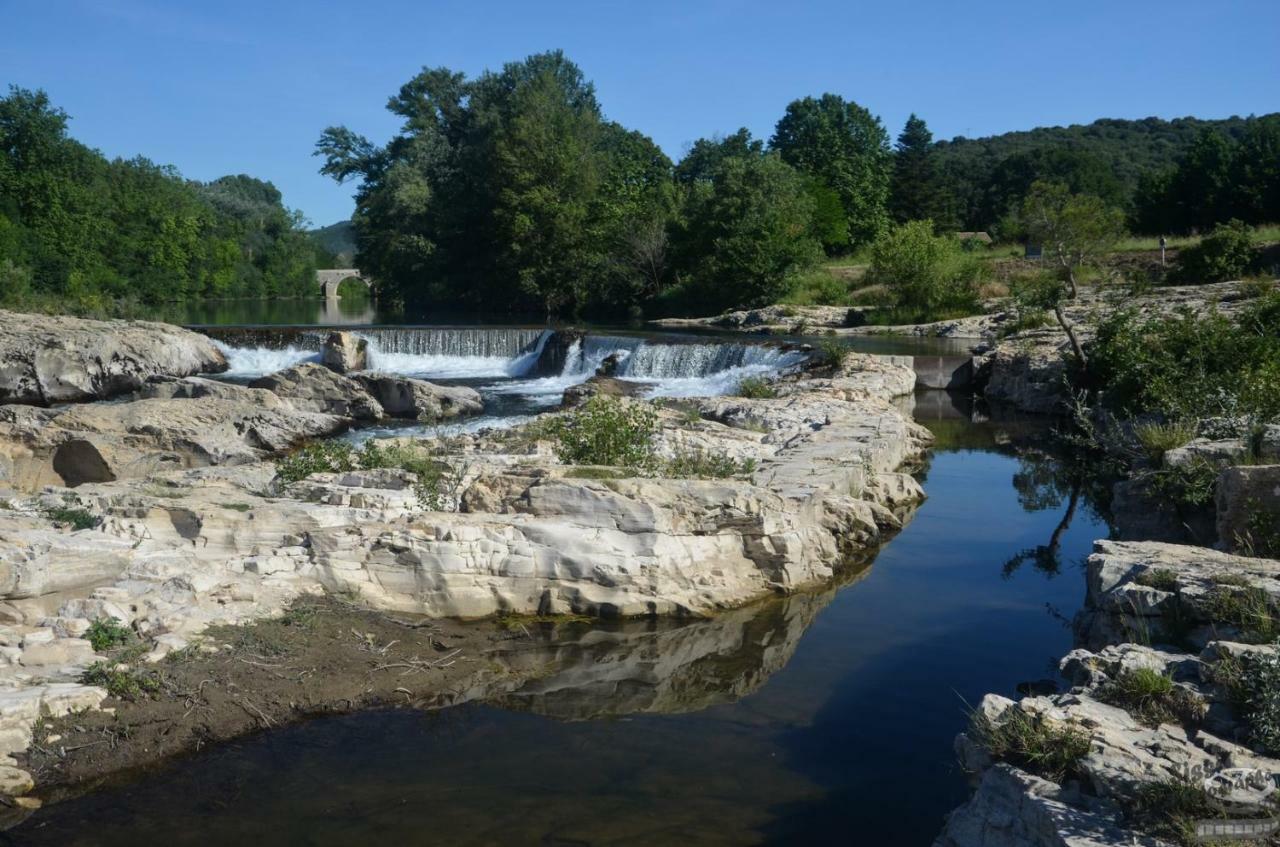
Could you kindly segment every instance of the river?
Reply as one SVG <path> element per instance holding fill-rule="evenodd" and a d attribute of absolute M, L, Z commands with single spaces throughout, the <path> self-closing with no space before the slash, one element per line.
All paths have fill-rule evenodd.
<path fill-rule="evenodd" d="M 904 530 L 840 585 L 686 625 L 646 622 L 588 628 L 553 644 L 555 672 L 522 688 L 435 713 L 389 709 L 316 720 L 243 739 L 47 808 L 1 838 L 32 845 L 129 845 L 159 843 L 546 845 L 822 843 L 928 845 L 969 789 L 952 753 L 952 739 L 966 724 L 966 707 L 991 690 L 1013 696 L 1019 682 L 1057 676 L 1052 662 L 1073 646 L 1068 622 L 1084 598 L 1083 559 L 1108 527 L 1059 460 L 1042 448 L 1048 425 L 1031 419 L 991 420 L 959 398 L 925 394 L 915 398 L 917 415 L 940 439 L 920 477 L 929 497 Z M 482 343 L 475 337 L 398 328 L 418 335 L 416 351 L 395 353 L 399 370 L 480 385 L 490 419 L 516 419 L 543 407 L 570 371 L 540 377 L 512 365 L 546 339 L 538 328 L 505 328 L 465 356 L 458 345 Z M 637 366 L 632 378 L 652 383 L 657 394 L 720 386 L 746 369 L 786 368 L 786 353 L 775 346 L 747 352 L 658 350 L 665 345 L 743 345 L 742 338 L 672 338 L 607 329 L 581 340 L 583 374 L 600 353 L 626 347 Z M 313 354 L 305 331 L 289 330 L 268 346 L 234 346 L 234 332 L 215 333 L 231 350 L 300 359 Z M 239 377 L 256 370 L 241 360 Z"/>

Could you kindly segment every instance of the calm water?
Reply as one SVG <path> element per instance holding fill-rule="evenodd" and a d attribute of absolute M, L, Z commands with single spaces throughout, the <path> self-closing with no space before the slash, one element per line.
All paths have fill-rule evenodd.
<path fill-rule="evenodd" d="M 946 813 L 968 795 L 950 748 L 966 708 L 988 690 L 1012 694 L 1019 681 L 1053 676 L 1053 660 L 1072 647 L 1067 620 L 1083 598 L 1082 559 L 1107 527 L 1082 499 L 1054 549 L 1046 547 L 1069 509 L 1071 486 L 1056 461 L 1024 443 L 1028 426 L 960 421 L 937 405 L 939 447 L 923 476 L 930 497 L 903 532 L 880 552 L 872 566 L 836 589 L 772 603 L 683 627 L 637 624 L 596 632 L 559 650 L 560 672 L 523 689 L 438 713 L 383 711 L 319 720 L 237 742 L 160 769 L 131 783 L 45 809 L 8 836 L 15 843 L 38 845 L 299 844 L 591 845 L 816 843 L 928 845 Z"/>

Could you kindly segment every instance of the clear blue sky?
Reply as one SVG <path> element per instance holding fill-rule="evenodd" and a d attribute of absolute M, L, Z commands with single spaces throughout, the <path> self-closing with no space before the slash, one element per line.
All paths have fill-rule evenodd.
<path fill-rule="evenodd" d="M 1280 111 L 1280 0 L 1167 0 L 1081 0 L 1077 2 L 913 2 L 670 0 L 611 2 L 391 0 L 336 3 L 319 0 L 0 0 L 0 82 L 45 89 L 73 118 L 72 135 L 111 156 L 143 154 L 199 180 L 242 171 L 275 182 L 288 203 L 320 226 L 350 216 L 352 190 L 317 175 L 312 146 L 324 126 L 343 123 L 381 144 L 398 124 L 383 108 L 387 97 L 422 66 L 445 66 L 472 74 L 544 49 L 563 48 L 594 82 L 608 117 L 652 136 L 674 159 L 696 138 L 746 127 L 766 139 L 788 101 L 832 90 L 879 114 L 894 136 L 912 110 L 926 119 L 936 137 L 977 136 L 1042 125 L 1086 123 L 1099 117 L 1223 117 Z"/>

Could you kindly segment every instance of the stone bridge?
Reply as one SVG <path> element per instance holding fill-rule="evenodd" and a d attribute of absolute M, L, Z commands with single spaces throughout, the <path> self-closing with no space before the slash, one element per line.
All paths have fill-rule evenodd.
<path fill-rule="evenodd" d="M 317 281 L 321 288 L 326 299 L 335 299 L 339 297 L 338 290 L 340 283 L 345 279 L 354 278 L 364 283 L 372 295 L 375 291 L 373 281 L 356 269 L 325 269 L 316 271 Z"/>

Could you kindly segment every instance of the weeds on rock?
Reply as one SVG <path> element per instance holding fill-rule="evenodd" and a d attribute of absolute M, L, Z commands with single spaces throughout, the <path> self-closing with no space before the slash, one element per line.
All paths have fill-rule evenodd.
<path fill-rule="evenodd" d="M 817 343 L 815 350 L 815 361 L 824 366 L 830 367 L 837 370 L 841 368 L 849 355 L 854 351 L 842 341 L 836 338 L 824 338 Z"/>
<path fill-rule="evenodd" d="M 1134 427 L 1134 435 L 1152 464 L 1159 466 L 1166 452 L 1184 446 L 1197 436 L 1197 428 L 1194 422 L 1184 421 L 1172 421 L 1167 423 L 1153 422 L 1139 424 Z"/>
<path fill-rule="evenodd" d="M 1097 696 L 1103 702 L 1125 709 L 1144 724 L 1155 727 L 1163 723 L 1176 722 L 1185 724 L 1198 722 L 1206 711 L 1203 702 L 1187 689 L 1177 686 L 1169 676 L 1151 668 L 1139 668 L 1123 672 L 1100 689 Z"/>
<path fill-rule="evenodd" d="M 100 523 L 100 518 L 83 508 L 67 506 L 48 507 L 43 510 L 44 515 L 55 523 L 62 524 L 69 526 L 74 530 L 92 529 Z"/>
<path fill-rule="evenodd" d="M 971 715 L 970 734 L 993 758 L 1009 762 L 1030 772 L 1058 783 L 1078 773 L 1080 763 L 1090 750 L 1090 737 L 1084 730 L 1073 725 L 1056 724 L 1015 706 L 1007 709 L 997 722 L 976 709 Z"/>
<path fill-rule="evenodd" d="M 746 377 L 739 382 L 736 394 L 740 397 L 751 399 L 772 399 L 778 396 L 776 387 L 763 377 Z"/>
<path fill-rule="evenodd" d="M 1137 584 L 1167 592 L 1176 592 L 1178 588 L 1178 581 L 1175 572 L 1169 569 L 1160 568 L 1146 570 L 1136 576 L 1134 580 Z"/>
<path fill-rule="evenodd" d="M 666 463 L 665 475 L 675 478 L 701 478 L 714 479 L 735 477 L 749 474 L 755 471 L 757 464 L 755 459 L 749 458 L 739 461 L 722 454 L 712 454 L 700 448 L 682 448 L 677 450 L 675 456 Z"/>
<path fill-rule="evenodd" d="M 1251 499 L 1247 505 L 1250 512 L 1245 531 L 1236 535 L 1236 545 L 1243 555 L 1262 558 L 1280 558 L 1280 516 L 1271 510 L 1265 509 L 1261 503 Z"/>
<path fill-rule="evenodd" d="M 95 652 L 100 652 L 129 643 L 134 637 L 133 630 L 112 618 L 100 618 L 92 621 L 85 635 Z"/>
<path fill-rule="evenodd" d="M 115 662 L 104 662 L 98 661 L 89 666 L 81 676 L 80 681 L 85 684 L 99 686 L 106 689 L 109 695 L 124 700 L 136 700 L 159 692 L 161 688 L 160 679 L 154 671 L 144 670 L 121 665 Z"/>
<path fill-rule="evenodd" d="M 1146 784 L 1140 787 L 1134 800 L 1132 815 L 1142 828 L 1154 835 L 1184 844 L 1197 843 L 1194 826 L 1196 821 L 1228 818 L 1227 811 L 1221 800 L 1215 797 L 1201 784 L 1183 780 L 1170 780 L 1162 782 Z"/>
<path fill-rule="evenodd" d="M 1255 587 L 1240 588 L 1233 585 L 1218 585 L 1207 595 L 1205 612 L 1212 621 L 1237 627 L 1241 631 L 1243 640 L 1259 643 L 1271 641 L 1280 635 L 1280 624 L 1277 620 L 1276 610 L 1272 608 L 1268 594 L 1263 589 Z"/>

